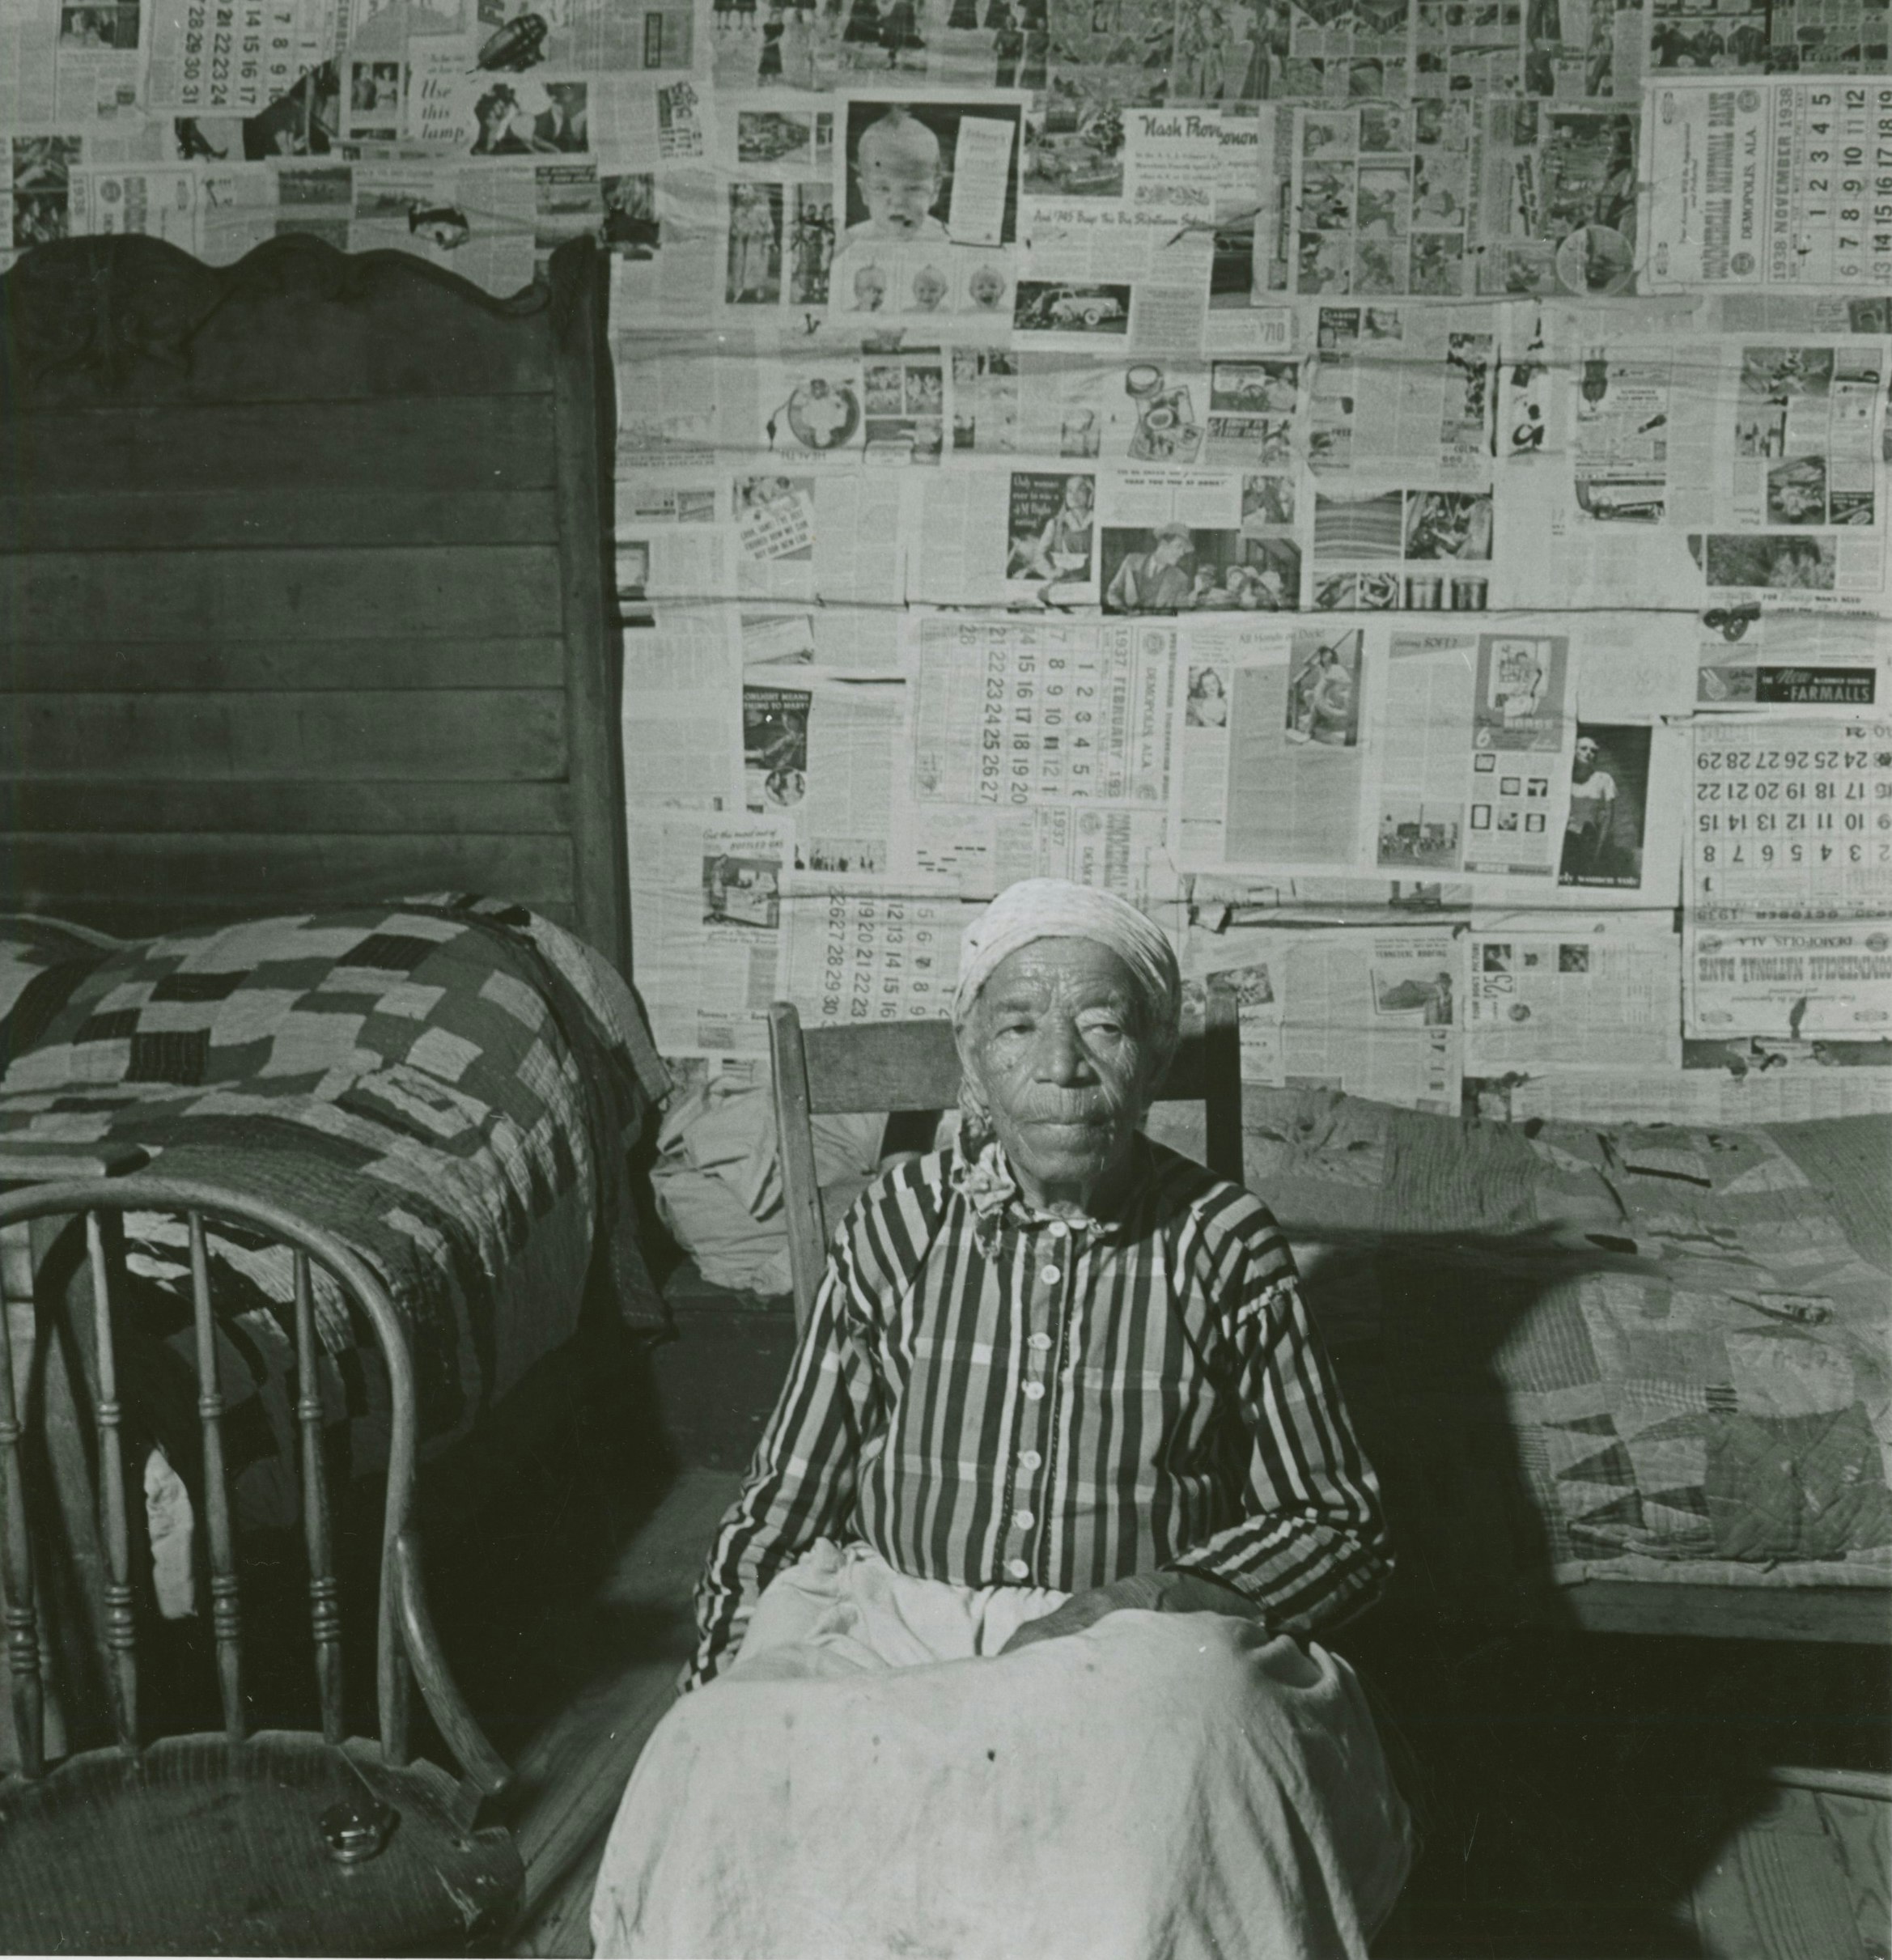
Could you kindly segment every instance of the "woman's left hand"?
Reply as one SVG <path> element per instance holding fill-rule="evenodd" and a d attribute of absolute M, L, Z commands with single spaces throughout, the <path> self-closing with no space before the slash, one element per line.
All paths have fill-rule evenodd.
<path fill-rule="evenodd" d="M 1008 1652 L 1043 1640 L 1081 1631 L 1114 1612 L 1128 1609 L 1171 1612 L 1209 1611 L 1250 1618 L 1254 1611 L 1243 1595 L 1232 1587 L 1192 1572 L 1163 1572 L 1134 1574 L 1073 1596 L 1054 1612 L 1020 1625 L 1000 1651 Z"/>

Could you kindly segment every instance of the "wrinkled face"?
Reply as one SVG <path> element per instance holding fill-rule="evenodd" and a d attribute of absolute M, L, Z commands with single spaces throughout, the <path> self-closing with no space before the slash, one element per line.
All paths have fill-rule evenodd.
<path fill-rule="evenodd" d="M 975 1096 L 984 1105 L 1027 1197 L 1036 1203 L 1085 1202 L 1124 1160 L 1152 1091 L 1159 1046 L 1143 1024 L 1143 1007 L 1131 974 L 1118 956 L 1095 941 L 1062 937 L 1037 941 L 1008 956 L 986 981 L 958 1037 L 961 1064 Z"/>

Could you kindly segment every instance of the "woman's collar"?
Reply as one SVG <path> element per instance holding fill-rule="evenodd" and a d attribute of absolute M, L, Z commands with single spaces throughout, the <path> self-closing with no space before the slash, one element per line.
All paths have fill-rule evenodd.
<path fill-rule="evenodd" d="M 968 1152 L 964 1139 L 954 1143 L 948 1169 L 948 1183 L 974 1212 L 974 1234 L 982 1249 L 990 1254 L 1005 1223 L 1037 1227 L 1050 1222 L 1054 1215 L 1038 1209 L 1026 1198 L 1000 1142 L 991 1135 Z M 1147 1182 L 1150 1144 L 1140 1131 L 1133 1138 L 1128 1167 L 1114 1197 L 1088 1215 L 1060 1217 L 1072 1229 L 1107 1240 L 1120 1237 L 1127 1228 Z"/>

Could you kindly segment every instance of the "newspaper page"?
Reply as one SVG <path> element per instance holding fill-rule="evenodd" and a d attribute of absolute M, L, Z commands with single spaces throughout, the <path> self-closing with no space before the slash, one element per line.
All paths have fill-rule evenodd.
<path fill-rule="evenodd" d="M 13 0 L 0 11 L 0 131 L 11 136 L 40 126 L 83 128 L 97 121 L 121 125 L 142 121 L 132 113 L 139 106 L 142 50 L 150 31 L 150 8 L 136 0 L 112 0 L 95 6 L 74 6 L 70 0 Z"/>
<path fill-rule="evenodd" d="M 817 657 L 834 668 L 887 667 L 895 655 L 905 581 L 906 518 L 910 507 L 904 487 L 878 475 L 816 476 L 813 486 L 816 521 L 813 566 L 818 609 L 814 617 Z"/>
<path fill-rule="evenodd" d="M 1365 489 L 1343 480 L 1318 480 L 1313 500 L 1311 605 L 1317 610 L 1484 612 L 1491 608 L 1497 508 L 1489 486 Z"/>
<path fill-rule="evenodd" d="M 729 367 L 741 365 L 740 354 L 675 328 L 614 331 L 613 352 L 618 419 L 614 473 L 620 484 L 648 473 L 690 472 L 719 477 L 719 456 L 728 451 L 738 456 L 755 444 L 741 426 L 724 427 L 721 387 Z M 625 260 L 614 258 L 612 268 L 613 314 L 621 314 L 625 303 L 621 278 L 627 270 Z"/>
<path fill-rule="evenodd" d="M 753 317 L 795 324 L 824 316 L 829 300 L 829 274 L 838 238 L 834 170 L 837 108 L 832 100 L 774 91 L 719 92 L 716 102 L 723 221 L 727 227 L 727 244 L 718 298 L 725 308 L 758 310 Z"/>
<path fill-rule="evenodd" d="M 1569 497 L 1551 518 L 1562 589 L 1578 601 L 1607 583 L 1640 590 L 1670 588 L 1677 572 L 1692 584 L 1874 596 L 1884 589 L 1886 516 L 1877 488 L 1884 389 L 1892 352 L 1883 340 L 1704 342 L 1683 339 L 1674 320 L 1661 337 L 1640 337 L 1593 313 L 1566 346 L 1572 373 Z M 1740 624 L 1760 610 L 1738 602 L 1711 607 L 1718 625 Z"/>
<path fill-rule="evenodd" d="M 1176 663 L 1176 628 L 1164 622 L 927 616 L 911 622 L 911 655 L 918 676 L 914 733 L 914 776 L 923 824 L 935 804 L 1004 809 L 1070 800 L 1168 808 L 1171 766 L 1171 693 Z"/>
<path fill-rule="evenodd" d="M 1706 924 L 1693 915 L 1686 922 L 1685 1019 L 1690 1036 L 1754 1035 L 1797 1040 L 1821 1038 L 1883 1041 L 1892 1035 L 1892 914 L 1875 920 L 1839 919 L 1764 926 Z"/>
<path fill-rule="evenodd" d="M 1365 779 L 1363 717 L 1368 676 L 1367 626 L 1337 622 L 1315 628 L 1237 618 L 1190 621 L 1181 631 L 1183 685 L 1177 736 L 1179 856 L 1184 866 L 1266 866 L 1282 869 L 1353 864 L 1358 857 Z M 1375 655 L 1384 658 L 1384 633 L 1376 636 Z"/>
<path fill-rule="evenodd" d="M 1102 481 L 1098 579 L 1103 608 L 1106 614 L 1276 613 L 1300 609 L 1304 588 L 1303 556 L 1292 515 L 1300 507 L 1299 489 L 1290 474 L 1126 467 L 1107 473 Z M 1293 364 L 1218 362 L 1212 371 L 1210 450 L 1215 446 L 1215 375 L 1227 390 L 1250 384 L 1248 375 L 1238 383 L 1229 371 Z M 1285 380 L 1267 376 L 1260 385 L 1292 391 L 1296 384 L 1291 371 Z"/>
<path fill-rule="evenodd" d="M 202 245 L 198 172 L 184 166 L 91 164 L 74 166 L 70 172 L 70 228 L 73 236 L 122 233 L 155 237 L 194 253 Z"/>
<path fill-rule="evenodd" d="M 621 724 L 626 797 L 634 817 L 641 810 L 677 808 L 734 813 L 744 807 L 744 795 L 740 651 L 734 609 L 724 604 L 667 605 L 652 613 L 648 626 L 625 631 Z"/>
<path fill-rule="evenodd" d="M 630 821 L 629 855 L 632 910 L 638 925 L 634 944 L 634 978 L 661 1053 L 680 1055 L 759 1054 L 766 1052 L 766 1007 L 778 995 L 783 878 L 788 866 L 788 842 L 781 825 L 769 821 L 650 815 L 634 811 Z"/>
<path fill-rule="evenodd" d="M 969 95 L 923 88 L 847 94 L 837 100 L 832 160 L 832 256 L 826 271 L 827 303 L 834 318 L 880 327 L 896 321 L 932 326 L 947 320 L 981 331 L 1002 333 L 1005 309 L 1014 299 L 1020 221 L 1018 161 L 1026 95 L 992 88 Z M 749 219 L 759 236 L 761 218 Z"/>
<path fill-rule="evenodd" d="M 1892 77 L 1883 74 L 1855 79 L 1772 76 L 1732 83 L 1723 76 L 1662 74 L 1645 93 L 1650 191 L 1647 274 L 1652 291 L 1682 286 L 1885 290 L 1892 284 L 1892 224 L 1886 213 L 1892 195 Z"/>
<path fill-rule="evenodd" d="M 1392 631 L 1379 722 L 1379 774 L 1375 790 L 1376 861 L 1382 869 L 1415 876 L 1427 870 L 1555 881 L 1559 864 L 1574 749 L 1567 633 L 1537 630 L 1523 620 L 1512 632 Z"/>
<path fill-rule="evenodd" d="M 1682 834 L 1686 817 L 1686 751 L 1679 731 L 1661 724 L 1580 717 L 1575 727 L 1558 869 L 1559 896 L 1580 905 L 1611 902 L 1631 909 L 1669 914 L 1679 885 Z"/>
<path fill-rule="evenodd" d="M 1343 477 L 1357 469 L 1400 476 L 1414 471 L 1441 480 L 1464 477 L 1488 482 L 1491 467 L 1496 339 L 1491 309 L 1382 305 L 1321 305 L 1317 315 L 1306 439 L 1309 467 L 1320 477 Z"/>
<path fill-rule="evenodd" d="M 795 1003 L 805 1026 L 852 1025 L 872 1021 L 944 1017 L 950 1015 L 965 911 L 953 888 L 934 881 L 891 889 L 868 880 L 791 873 L 786 882 L 784 897 L 784 997 Z"/>
<path fill-rule="evenodd" d="M 1291 191 L 1292 289 L 1301 295 L 1466 298 L 1478 294 L 1612 295 L 1634 291 L 1636 274 L 1638 117 L 1633 109 L 1471 93 L 1420 97 L 1406 105 L 1326 106 L 1299 109 Z M 1498 49 L 1500 60 L 1516 62 L 1514 50 Z"/>
<path fill-rule="evenodd" d="M 1032 200 L 1012 316 L 1015 348 L 1083 355 L 1122 350 L 1132 354 L 1200 358 L 1205 341 L 1214 235 L 1172 208 L 1071 198 Z"/>
<path fill-rule="evenodd" d="M 898 479 L 832 473 L 738 473 L 731 487 L 736 537 L 735 589 L 744 600 L 803 601 L 816 608 L 812 625 L 817 658 L 832 666 L 885 668 L 893 664 L 897 614 L 902 596 L 901 521 L 907 505 Z"/>
<path fill-rule="evenodd" d="M 871 681 L 797 676 L 792 686 L 758 675 L 746 677 L 741 694 L 745 805 L 753 813 L 780 817 L 793 827 L 792 868 L 807 872 L 884 876 L 893 868 L 894 784 L 906 747 L 907 685 L 898 677 Z"/>
<path fill-rule="evenodd" d="M 1461 1047 L 1456 1001 L 1461 956 L 1450 931 L 1415 929 L 1404 931 L 1333 931 L 1290 936 L 1273 983 L 1282 995 L 1282 1079 L 1287 1086 L 1329 1086 L 1381 1101 L 1457 1115 L 1462 1090 Z"/>
<path fill-rule="evenodd" d="M 980 469 L 927 474 L 914 484 L 912 494 L 918 504 L 914 548 L 909 558 L 906 576 L 906 596 L 914 604 L 999 606 L 1004 603 L 1008 582 L 1010 473 Z M 1036 501 L 1037 491 L 1026 489 L 1020 504 Z"/>
<path fill-rule="evenodd" d="M 349 235 L 351 250 L 395 249 L 413 253 L 471 280 L 491 293 L 510 294 L 528 284 L 541 259 L 566 237 L 595 231 L 601 218 L 596 177 L 590 163 L 525 168 L 448 162 L 362 161 L 352 166 L 353 198 Z"/>
<path fill-rule="evenodd" d="M 1690 296 L 1657 300 L 1619 299 L 1601 306 L 1548 302 L 1508 309 L 1500 378 L 1497 452 L 1506 503 L 1521 530 L 1549 547 L 1517 567 L 1503 592 L 1520 602 L 1589 607 L 1598 592 L 1672 591 L 1678 579 L 1693 590 L 1700 579 L 1678 526 L 1712 522 L 1715 431 L 1728 350 L 1703 325 L 1703 300 Z"/>
<path fill-rule="evenodd" d="M 161 163 L 167 151 L 160 131 L 142 118 L 129 117 L 58 130 L 45 129 L 13 134 L 0 149 L 0 269 L 5 269 L 25 248 L 74 235 L 75 201 L 83 223 L 94 223 L 99 206 L 83 174 L 91 166 L 147 166 Z M 161 206 L 167 198 L 163 175 L 151 183 Z"/>
<path fill-rule="evenodd" d="M 1283 1027 L 1285 979 L 1283 963 L 1292 941 L 1287 935 L 1271 931 L 1211 932 L 1190 926 L 1182 931 L 1179 956 L 1183 975 L 1183 1016 L 1186 1029 L 1206 1012 L 1206 982 L 1217 976 L 1233 988 L 1237 1005 L 1242 1081 L 1278 1088 L 1286 1084 Z"/>
<path fill-rule="evenodd" d="M 1695 723 L 1688 909 L 1695 924 L 1724 926 L 1877 918 L 1892 912 L 1892 721 L 1703 718 Z"/>
<path fill-rule="evenodd" d="M 720 274 L 723 200 L 714 173 L 685 165 L 664 171 L 623 165 L 618 159 L 600 155 L 600 195 L 605 212 L 600 238 L 612 257 L 611 310 L 613 319 L 634 318 L 646 325 L 706 318 L 711 312 Z M 698 348 L 694 359 L 666 352 L 661 358 L 668 373 L 711 366 Z"/>
<path fill-rule="evenodd" d="M 1623 919 L 1609 915 L 1572 916 L 1550 923 L 1527 914 L 1472 932 L 1467 936 L 1464 1058 L 1465 1073 L 1478 1077 L 1567 1074 L 1572 1071 L 1680 1069 L 1683 1058 L 1679 1016 L 1680 945 L 1672 932 L 1627 932 Z"/>

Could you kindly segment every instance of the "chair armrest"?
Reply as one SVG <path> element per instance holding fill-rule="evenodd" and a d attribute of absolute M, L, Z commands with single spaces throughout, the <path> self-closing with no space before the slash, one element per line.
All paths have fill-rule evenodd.
<path fill-rule="evenodd" d="M 94 1148 L 53 1143 L 36 1144 L 23 1139 L 0 1141 L 0 1186 L 118 1177 L 141 1170 L 152 1162 L 152 1153 L 141 1146 L 106 1143 Z"/>

